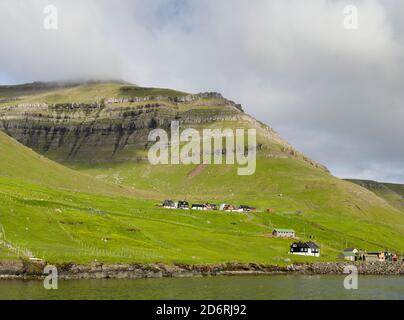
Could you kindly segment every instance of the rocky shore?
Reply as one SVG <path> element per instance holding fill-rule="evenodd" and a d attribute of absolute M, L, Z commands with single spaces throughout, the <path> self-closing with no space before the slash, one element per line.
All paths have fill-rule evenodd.
<path fill-rule="evenodd" d="M 263 275 L 286 274 L 321 275 L 333 275 L 344 274 L 344 268 L 353 263 L 337 262 L 323 262 L 311 264 L 295 264 L 284 266 L 230 263 L 214 265 L 158 264 L 109 264 L 95 263 L 87 265 L 68 264 L 56 265 L 60 279 L 96 279 L 119 278 L 149 278 L 172 277 L 190 277 L 224 275 Z M 42 274 L 45 264 L 41 263 L 30 263 L 22 261 L 4 261 L 0 263 L 0 279 L 39 279 L 45 276 Z M 358 273 L 364 275 L 404 275 L 404 263 L 400 262 L 391 263 L 387 262 L 369 262 L 367 263 L 358 263 L 354 264 L 358 269 Z"/>

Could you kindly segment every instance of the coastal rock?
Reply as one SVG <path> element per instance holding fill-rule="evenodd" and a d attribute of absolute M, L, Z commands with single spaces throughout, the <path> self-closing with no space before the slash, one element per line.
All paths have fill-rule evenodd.
<path fill-rule="evenodd" d="M 0 277 L 15 276 L 19 276 L 24 274 L 26 270 L 23 262 L 19 260 L 15 261 L 9 260 L 11 261 L 5 260 L 7 261 L 0 261 Z"/>
<path fill-rule="evenodd" d="M 93 263 L 89 265 L 67 264 L 57 266 L 59 271 L 59 277 L 63 279 L 96 279 L 119 278 L 149 278 L 172 277 L 190 277 L 224 275 L 242 275 L 253 274 L 260 275 L 283 274 L 322 275 L 340 275 L 344 274 L 344 267 L 351 265 L 355 265 L 358 269 L 358 273 L 362 275 L 370 275 L 393 276 L 404 275 L 404 263 L 400 262 L 370 262 L 362 263 L 334 262 L 321 262 L 310 264 L 293 264 L 285 266 L 268 265 L 254 264 L 230 263 L 213 265 L 161 264 L 163 263 L 151 264 L 113 264 Z M 36 268 L 30 267 L 19 261 L 4 261 L 0 263 L 0 278 L 43 278 L 42 271 Z"/>

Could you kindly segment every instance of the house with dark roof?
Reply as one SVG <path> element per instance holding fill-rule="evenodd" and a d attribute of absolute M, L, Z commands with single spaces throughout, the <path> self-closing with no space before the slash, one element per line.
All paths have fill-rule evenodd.
<path fill-rule="evenodd" d="M 249 205 L 240 205 L 239 208 L 240 211 L 243 212 L 256 212 L 256 208 L 248 206 Z"/>
<path fill-rule="evenodd" d="M 224 204 L 220 206 L 220 210 L 222 210 L 226 212 L 239 212 L 239 208 L 236 207 L 236 206 L 229 204 Z"/>
<path fill-rule="evenodd" d="M 207 206 L 204 204 L 192 204 L 191 209 L 194 210 L 201 210 L 205 211 L 208 210 Z"/>
<path fill-rule="evenodd" d="M 189 203 L 186 201 L 179 201 L 177 205 L 177 208 L 180 209 L 185 210 L 189 210 Z"/>
<path fill-rule="evenodd" d="M 359 250 L 355 248 L 347 248 L 343 250 L 345 251 L 343 252 L 350 252 L 355 253 L 355 254 L 359 252 Z"/>
<path fill-rule="evenodd" d="M 176 209 L 176 205 L 174 201 L 170 200 L 165 200 L 163 203 L 163 207 L 169 209 Z"/>
<path fill-rule="evenodd" d="M 311 241 L 306 242 L 302 242 L 298 241 L 300 242 L 294 242 L 290 247 L 290 254 L 302 255 L 307 256 L 312 256 L 319 257 L 320 255 L 320 250 L 319 246 L 315 243 Z"/>

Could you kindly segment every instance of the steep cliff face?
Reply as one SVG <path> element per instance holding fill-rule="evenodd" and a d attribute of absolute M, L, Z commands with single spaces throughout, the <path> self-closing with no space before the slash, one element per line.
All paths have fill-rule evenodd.
<path fill-rule="evenodd" d="M 0 91 L 3 95 L 3 100 L 0 104 L 0 129 L 23 144 L 56 161 L 74 163 L 87 162 L 135 161 L 145 157 L 144 151 L 148 146 L 147 138 L 151 129 L 158 128 L 169 130 L 171 122 L 175 120 L 179 121 L 182 128 L 191 127 L 198 129 L 213 127 L 220 128 L 257 128 L 260 150 L 270 157 L 291 157 L 299 159 L 319 168 L 325 168 L 303 155 L 278 136 L 275 131 L 245 113 L 240 105 L 224 98 L 221 94 L 212 92 L 196 94 L 190 94 L 164 89 L 143 88 L 114 83 L 112 87 L 104 84 L 89 84 L 59 89 L 49 86 L 50 93 L 44 92 L 44 85 L 39 87 L 40 93 L 36 94 L 32 87 L 29 95 L 24 92 L 11 93 L 18 90 L 9 87 L 7 99 L 4 87 Z"/>

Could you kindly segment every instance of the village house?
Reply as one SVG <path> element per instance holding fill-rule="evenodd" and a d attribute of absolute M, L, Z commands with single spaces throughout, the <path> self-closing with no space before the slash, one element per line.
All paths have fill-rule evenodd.
<path fill-rule="evenodd" d="M 358 256 L 359 250 L 355 248 L 347 248 L 342 252 L 340 257 L 348 261 L 356 261 L 358 260 Z"/>
<path fill-rule="evenodd" d="M 191 209 L 194 210 L 201 210 L 205 211 L 208 210 L 207 206 L 204 204 L 192 204 L 192 205 Z"/>
<path fill-rule="evenodd" d="M 371 262 L 382 262 L 386 261 L 384 252 L 365 252 L 361 255 L 360 259 L 364 261 Z"/>
<path fill-rule="evenodd" d="M 163 203 L 163 207 L 169 209 L 175 209 L 177 207 L 174 201 L 170 200 L 165 200 Z"/>
<path fill-rule="evenodd" d="M 177 207 L 179 209 L 185 210 L 189 210 L 189 203 L 186 201 L 179 201 Z"/>
<path fill-rule="evenodd" d="M 386 252 L 364 252 L 360 254 L 360 260 L 371 262 L 385 262 L 387 261 L 392 262 L 396 262 L 398 261 L 398 257 L 396 254 L 385 251 Z"/>
<path fill-rule="evenodd" d="M 292 229 L 278 229 L 278 228 L 273 230 L 272 235 L 275 237 L 294 238 L 295 236 L 295 231 Z"/>
<path fill-rule="evenodd" d="M 229 206 L 229 204 L 222 203 L 224 204 L 220 204 L 219 209 L 220 211 L 224 211 L 225 208 Z"/>
<path fill-rule="evenodd" d="M 300 242 L 294 242 L 290 247 L 290 253 L 292 254 L 308 256 L 312 256 L 319 257 L 320 255 L 320 250 L 319 246 L 315 243 L 311 241 L 307 242 L 303 242 L 305 243 L 298 241 Z"/>
<path fill-rule="evenodd" d="M 345 260 L 350 261 L 355 261 L 357 260 L 357 256 L 354 253 L 350 252 L 344 252 L 346 251 L 342 252 L 341 257 L 342 258 Z"/>
<path fill-rule="evenodd" d="M 191 207 L 192 210 L 204 210 L 202 211 L 211 210 L 219 210 L 227 212 L 255 212 L 257 209 L 246 205 L 240 205 L 240 208 L 230 204 L 221 204 L 219 208 L 216 204 L 210 203 L 205 203 L 203 204 L 192 204 Z M 178 201 L 178 203 L 171 200 L 165 200 L 161 206 L 168 209 L 179 209 L 188 210 L 190 209 L 190 205 L 186 200 Z"/>
<path fill-rule="evenodd" d="M 217 210 L 217 205 L 215 204 L 210 203 L 206 203 L 207 210 Z"/>
<path fill-rule="evenodd" d="M 239 208 L 236 207 L 236 206 L 229 204 L 223 204 L 220 206 L 221 210 L 222 210 L 226 212 L 239 212 Z"/>
<path fill-rule="evenodd" d="M 256 212 L 256 208 L 245 205 L 240 205 L 239 207 L 239 211 L 244 212 Z"/>

